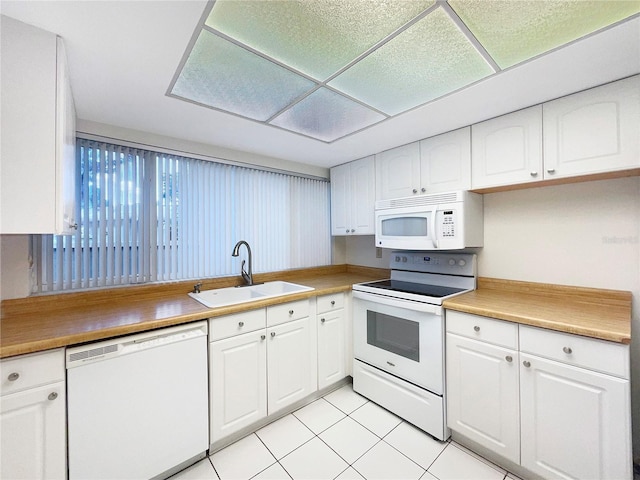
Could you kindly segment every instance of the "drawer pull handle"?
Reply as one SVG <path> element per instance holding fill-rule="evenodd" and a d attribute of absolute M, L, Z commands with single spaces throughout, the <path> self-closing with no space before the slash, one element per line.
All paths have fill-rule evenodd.
<path fill-rule="evenodd" d="M 262 334 L 260 338 L 261 338 L 262 342 L 263 341 L 266 339 L 266 335 Z"/>
<path fill-rule="evenodd" d="M 480 331 L 480 327 L 476 325 L 475 327 L 474 325 L 474 330 L 475 332 L 479 332 Z"/>
<path fill-rule="evenodd" d="M 528 368 L 532 365 L 531 364 L 529 361 L 523 361 L 523 365 Z"/>
<path fill-rule="evenodd" d="M 324 324 L 326 320 L 324 319 L 326 318 L 321 318 L 321 323 L 323 323 Z"/>
<path fill-rule="evenodd" d="M 14 372 L 14 373 L 9 374 L 8 379 L 8 380 L 13 382 L 14 381 L 18 380 L 19 376 L 20 377 L 19 373 Z"/>
<path fill-rule="evenodd" d="M 294 314 L 294 310 L 289 310 L 289 315 L 293 315 Z"/>
<path fill-rule="evenodd" d="M 58 395 L 58 393 L 57 392 L 53 392 L 48 395 L 48 400 L 52 401 L 53 400 L 57 399 Z"/>
<path fill-rule="evenodd" d="M 244 322 L 242 321 L 238 322 L 239 329 L 240 327 L 241 329 L 244 325 Z"/>
<path fill-rule="evenodd" d="M 335 306 L 335 301 L 333 300 L 329 303 L 331 303 L 331 306 Z"/>
<path fill-rule="evenodd" d="M 276 332 L 271 332 L 270 334 L 273 339 L 276 335 Z"/>
<path fill-rule="evenodd" d="M 513 361 L 513 357 L 509 355 L 508 354 L 505 358 L 506 361 L 510 363 Z"/>
<path fill-rule="evenodd" d="M 572 349 L 569 347 L 565 347 L 567 346 L 563 347 L 563 352 L 566 354 L 572 354 Z"/>
<path fill-rule="evenodd" d="M 386 363 L 391 366 L 394 367 L 395 367 L 395 364 L 389 361 L 386 362 Z"/>

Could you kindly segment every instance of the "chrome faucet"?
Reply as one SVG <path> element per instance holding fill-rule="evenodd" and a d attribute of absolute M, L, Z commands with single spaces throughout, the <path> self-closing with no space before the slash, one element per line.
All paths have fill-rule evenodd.
<path fill-rule="evenodd" d="M 234 257 L 239 257 L 239 249 L 241 245 L 245 244 L 248 254 L 248 273 L 245 269 L 245 260 L 242 260 L 241 267 L 241 275 L 245 282 L 245 286 L 250 286 L 254 284 L 253 280 L 252 271 L 252 255 L 251 250 L 249 245 L 246 241 L 242 240 L 237 242 L 233 250 L 232 255 Z"/>

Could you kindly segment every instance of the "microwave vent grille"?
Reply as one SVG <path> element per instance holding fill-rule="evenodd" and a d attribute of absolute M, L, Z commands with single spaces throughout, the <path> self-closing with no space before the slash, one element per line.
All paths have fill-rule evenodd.
<path fill-rule="evenodd" d="M 437 205 L 443 203 L 450 203 L 462 200 L 461 196 L 461 192 L 446 192 L 448 193 L 422 195 L 418 196 L 407 197 L 377 201 L 375 205 L 375 209 L 384 209 L 402 207 L 427 206 L 432 205 Z"/>

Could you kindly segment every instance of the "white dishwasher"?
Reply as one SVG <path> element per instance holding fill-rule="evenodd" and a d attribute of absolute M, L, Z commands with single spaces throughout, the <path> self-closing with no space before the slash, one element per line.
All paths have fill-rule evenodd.
<path fill-rule="evenodd" d="M 203 321 L 71 348 L 66 350 L 67 379 L 69 480 L 107 479 L 111 480 L 163 478 L 175 472 L 177 466 L 185 466 L 204 456 L 209 445 L 208 430 L 207 323 Z"/>

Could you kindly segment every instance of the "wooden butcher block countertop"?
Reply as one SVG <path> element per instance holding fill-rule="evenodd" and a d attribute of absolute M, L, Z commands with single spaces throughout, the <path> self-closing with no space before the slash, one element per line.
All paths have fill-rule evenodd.
<path fill-rule="evenodd" d="M 480 277 L 477 290 L 451 298 L 443 303 L 444 307 L 449 309 L 569 333 L 627 344 L 631 342 L 631 306 L 632 296 L 631 292 L 523 282 Z"/>
<path fill-rule="evenodd" d="M 388 270 L 344 265 L 254 275 L 255 283 L 282 280 L 312 287 L 316 290 L 241 304 L 209 309 L 187 295 L 195 282 L 178 282 L 169 284 L 136 286 L 64 294 L 35 296 L 22 299 L 2 301 L 0 323 L 0 358 L 68 346 L 190 322 L 320 295 L 350 291 L 352 284 L 386 278 L 390 275 Z M 241 281 L 240 276 L 204 280 L 202 290 L 238 285 Z"/>

